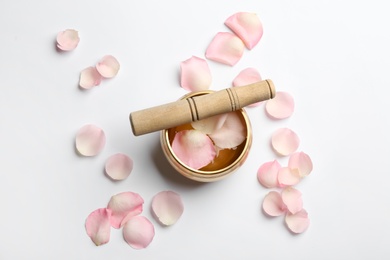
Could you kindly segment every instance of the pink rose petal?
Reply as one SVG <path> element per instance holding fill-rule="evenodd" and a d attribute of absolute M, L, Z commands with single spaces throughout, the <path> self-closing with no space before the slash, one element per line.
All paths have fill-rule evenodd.
<path fill-rule="evenodd" d="M 74 50 L 77 46 L 80 40 L 79 36 L 77 31 L 73 29 L 67 29 L 67 30 L 59 32 L 56 37 L 57 45 L 58 48 L 63 51 L 69 51 Z"/>
<path fill-rule="evenodd" d="M 267 101 L 266 104 L 265 108 L 267 113 L 271 118 L 278 119 L 284 119 L 289 117 L 293 114 L 294 108 L 294 100 L 292 96 L 289 93 L 285 92 L 276 92 L 275 96 L 274 98 Z"/>
<path fill-rule="evenodd" d="M 143 209 L 143 205 L 144 201 L 140 195 L 136 193 L 132 192 L 122 192 L 111 197 L 107 207 L 109 209 L 112 211 L 112 215 L 110 219 L 111 226 L 117 229 L 124 225 L 127 220 L 141 213 Z"/>
<path fill-rule="evenodd" d="M 277 160 L 267 162 L 261 165 L 257 173 L 257 177 L 260 184 L 267 188 L 273 188 L 278 187 L 279 184 L 278 179 L 278 172 L 281 167 L 281 166 Z"/>
<path fill-rule="evenodd" d="M 106 55 L 96 64 L 96 68 L 102 77 L 107 78 L 111 78 L 117 75 L 118 72 L 120 68 L 120 65 L 116 58 L 111 55 Z"/>
<path fill-rule="evenodd" d="M 91 89 L 92 87 L 97 86 L 101 83 L 102 77 L 96 69 L 95 67 L 88 67 L 81 71 L 80 75 L 79 84 L 80 87 L 86 89 Z"/>
<path fill-rule="evenodd" d="M 286 211 L 286 207 L 283 202 L 280 193 L 275 191 L 270 191 L 264 198 L 262 205 L 264 211 L 267 215 L 272 216 L 279 216 L 285 213 Z"/>
<path fill-rule="evenodd" d="M 248 49 L 252 49 L 260 40 L 263 34 L 263 27 L 261 22 L 257 15 L 253 13 L 243 12 L 239 12 L 229 17 L 225 22 L 225 25 L 233 31 L 245 44 Z"/>
<path fill-rule="evenodd" d="M 310 224 L 310 220 L 306 211 L 307 210 L 302 209 L 302 210 L 294 214 L 293 214 L 289 212 L 286 214 L 285 221 L 289 230 L 290 230 L 294 233 L 301 233 L 305 231 L 306 231 Z"/>
<path fill-rule="evenodd" d="M 99 246 L 108 243 L 110 239 L 110 231 L 111 227 L 110 222 L 111 210 L 105 208 L 101 208 L 92 212 L 87 218 L 85 224 L 86 231 L 88 235 L 95 244 L 97 246 Z"/>
<path fill-rule="evenodd" d="M 275 151 L 279 154 L 283 156 L 286 156 L 291 154 L 296 151 L 299 146 L 300 140 L 296 133 L 290 129 L 288 128 L 281 128 L 279 129 L 273 133 L 271 141 L 272 146 Z"/>
<path fill-rule="evenodd" d="M 181 216 L 184 210 L 184 206 L 180 195 L 172 191 L 162 191 L 155 195 L 152 201 L 152 210 L 156 218 L 161 224 L 166 225 L 171 225 L 177 222 L 177 221 Z"/>
<path fill-rule="evenodd" d="M 123 180 L 127 178 L 130 174 L 133 168 L 133 162 L 131 158 L 126 155 L 121 153 L 117 153 L 108 158 L 105 164 L 105 171 L 106 173 L 111 179 L 116 180 Z"/>
<path fill-rule="evenodd" d="M 206 60 L 200 58 L 195 56 L 190 57 L 192 58 L 186 60 L 181 63 L 181 86 L 185 89 L 191 91 L 197 91 L 206 90 L 210 87 L 212 80 L 211 73 L 208 65 Z"/>
<path fill-rule="evenodd" d="M 302 196 L 301 192 L 296 189 L 292 187 L 286 187 L 281 193 L 282 198 L 283 202 L 287 207 L 288 210 L 293 214 L 294 214 L 302 210 L 303 206 L 303 203 Z"/>
<path fill-rule="evenodd" d="M 238 62 L 242 56 L 244 51 L 244 44 L 240 38 L 233 34 L 229 32 L 218 32 L 211 42 L 208 47 L 205 56 L 209 59 L 221 63 L 232 66 Z"/>
<path fill-rule="evenodd" d="M 84 126 L 77 132 L 76 137 L 75 143 L 78 153 L 84 156 L 94 156 L 98 154 L 103 148 L 105 144 L 106 140 L 105 134 L 104 134 L 103 130 L 96 126 L 91 124 L 89 124 Z"/>
<path fill-rule="evenodd" d="M 302 178 L 305 177 L 310 174 L 313 168 L 313 165 L 311 159 L 308 155 L 303 152 L 296 152 L 291 155 L 289 159 L 288 166 L 292 169 L 298 169 L 300 177 Z"/>
<path fill-rule="evenodd" d="M 239 73 L 233 81 L 233 85 L 234 87 L 239 86 L 243 86 L 251 84 L 262 80 L 262 78 L 259 72 L 254 68 L 246 68 Z M 260 105 L 261 103 L 262 102 L 258 102 L 250 105 L 248 106 L 253 107 Z"/>
<path fill-rule="evenodd" d="M 241 120 L 236 112 L 227 113 L 227 117 L 223 125 L 217 130 L 209 135 L 211 139 L 212 139 L 216 146 L 222 149 L 231 149 L 236 147 L 244 141 L 246 137 L 246 132 Z"/>
<path fill-rule="evenodd" d="M 137 249 L 142 249 L 147 247 L 152 241 L 154 237 L 155 233 L 154 226 L 146 217 L 142 216 L 134 216 L 125 223 L 123 229 L 123 235 L 125 240 L 132 248 Z"/>
<path fill-rule="evenodd" d="M 205 134 L 197 130 L 185 130 L 179 132 L 176 134 L 172 143 L 172 149 L 175 154 L 179 159 L 181 161 L 188 166 L 194 169 L 199 169 L 209 164 L 214 158 L 216 154 L 215 148 L 210 138 Z"/>
<path fill-rule="evenodd" d="M 291 169 L 288 167 L 281 167 L 278 172 L 278 177 L 279 187 L 281 187 L 292 186 L 298 184 L 300 180 L 299 172 L 295 169 Z"/>
<path fill-rule="evenodd" d="M 226 113 L 214 116 L 197 121 L 195 121 L 191 123 L 192 127 L 196 130 L 198 130 L 205 134 L 210 134 L 216 131 L 222 127 L 225 122 L 228 115 L 227 113 Z"/>

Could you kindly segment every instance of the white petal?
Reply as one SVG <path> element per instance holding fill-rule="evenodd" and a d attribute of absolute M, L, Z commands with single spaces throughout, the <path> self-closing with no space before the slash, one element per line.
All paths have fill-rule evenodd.
<path fill-rule="evenodd" d="M 288 166 L 293 169 L 298 169 L 300 177 L 304 177 L 308 175 L 312 172 L 313 168 L 313 165 L 311 159 L 308 155 L 303 152 L 297 152 L 293 154 L 292 154 L 289 159 Z"/>
<path fill-rule="evenodd" d="M 271 141 L 273 149 L 279 154 L 283 156 L 286 156 L 291 154 L 296 151 L 299 146 L 300 141 L 299 138 L 295 132 L 288 128 L 281 128 L 279 129 L 273 133 Z"/>
<path fill-rule="evenodd" d="M 90 89 L 95 86 L 97 86 L 101 83 L 102 77 L 98 72 L 95 67 L 88 67 L 81 71 L 80 75 L 79 84 L 80 87 L 86 89 Z"/>
<path fill-rule="evenodd" d="M 207 48 L 205 56 L 209 59 L 217 62 L 232 66 L 236 64 L 241 58 L 243 54 L 244 50 L 244 43 L 238 37 L 231 33 L 227 32 L 219 32 L 213 39 Z"/>
<path fill-rule="evenodd" d="M 305 231 L 306 231 L 310 224 L 310 220 L 306 211 L 307 210 L 302 209 L 302 210 L 294 214 L 288 212 L 285 218 L 285 222 L 286 222 L 288 228 L 294 233 L 301 233 Z"/>
<path fill-rule="evenodd" d="M 286 207 L 283 202 L 280 193 L 275 191 L 270 191 L 264 198 L 262 205 L 264 211 L 267 215 L 272 216 L 279 216 L 285 213 L 286 211 Z"/>
<path fill-rule="evenodd" d="M 98 154 L 103 148 L 105 144 L 106 140 L 105 134 L 104 134 L 103 130 L 96 126 L 91 124 L 82 127 L 77 133 L 75 142 L 77 151 L 82 155 L 87 156 L 94 156 Z"/>
<path fill-rule="evenodd" d="M 290 213 L 294 214 L 302 210 L 303 206 L 303 204 L 302 195 L 300 191 L 292 187 L 288 187 L 284 189 L 281 194 L 282 195 L 282 199 L 284 203 L 287 207 Z"/>
<path fill-rule="evenodd" d="M 114 180 L 123 180 L 127 178 L 130 174 L 133 168 L 133 162 L 131 158 L 126 155 L 121 153 L 117 153 L 108 158 L 105 165 L 105 171 L 108 176 Z"/>
<path fill-rule="evenodd" d="M 56 42 L 57 40 L 57 46 L 60 50 L 65 51 L 69 51 L 74 50 L 77 46 L 80 40 L 79 36 L 77 31 L 73 29 L 67 29 L 67 30 L 60 32 L 57 35 Z"/>
<path fill-rule="evenodd" d="M 142 216 L 134 216 L 127 221 L 123 227 L 123 235 L 125 240 L 129 245 L 135 249 L 142 249 L 147 247 L 152 241 L 154 237 L 155 233 L 154 226 L 146 217 Z"/>
<path fill-rule="evenodd" d="M 102 77 L 107 78 L 111 78 L 117 75 L 118 72 L 120 68 L 120 65 L 116 58 L 111 55 L 106 55 L 96 64 L 96 68 Z"/>
<path fill-rule="evenodd" d="M 275 96 L 274 98 L 267 101 L 266 104 L 265 108 L 267 113 L 271 118 L 278 119 L 284 119 L 289 117 L 293 114 L 294 108 L 294 100 L 292 96 L 289 93 L 285 92 L 276 92 Z"/>
<path fill-rule="evenodd" d="M 163 191 L 155 195 L 152 202 L 152 210 L 156 218 L 161 224 L 166 225 L 171 225 L 177 222 L 177 221 L 181 216 L 184 210 L 183 202 L 179 194 L 172 191 Z"/>
<path fill-rule="evenodd" d="M 210 87 L 212 80 L 211 73 L 208 65 L 206 60 L 200 58 L 195 56 L 190 57 L 192 58 L 186 60 L 181 63 L 181 86 L 185 89 L 191 91 L 197 91 L 206 90 Z"/>

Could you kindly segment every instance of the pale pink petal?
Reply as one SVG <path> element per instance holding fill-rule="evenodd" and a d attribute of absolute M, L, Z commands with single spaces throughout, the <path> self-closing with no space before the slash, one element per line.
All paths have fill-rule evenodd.
<path fill-rule="evenodd" d="M 100 128 L 94 125 L 90 124 L 88 124 L 79 129 L 79 130 L 76 135 L 75 143 L 78 153 L 84 156 L 94 156 L 96 155 L 102 150 L 105 145 L 106 139 L 104 131 Z"/>
<path fill-rule="evenodd" d="M 289 159 L 288 166 L 293 169 L 298 169 L 300 177 L 304 177 L 310 174 L 313 169 L 313 165 L 311 159 L 308 155 L 303 152 L 296 152 L 291 155 Z"/>
<path fill-rule="evenodd" d="M 245 140 L 246 136 L 246 131 L 242 122 L 239 116 L 236 112 L 227 113 L 227 117 L 223 125 L 217 130 L 209 135 L 212 140 L 217 147 L 224 149 L 230 149 L 235 148 L 239 145 Z"/>
<path fill-rule="evenodd" d="M 178 159 L 188 166 L 194 169 L 199 169 L 207 165 L 212 162 L 216 154 L 215 148 L 210 138 L 205 134 L 197 130 L 185 130 L 179 132 L 176 134 L 172 143 L 172 149 Z"/>
<path fill-rule="evenodd" d="M 138 215 L 142 212 L 144 200 L 142 198 L 139 194 L 132 192 L 122 192 L 111 197 L 107 207 L 109 209 L 112 211 L 112 215 L 110 219 L 111 226 L 118 229 L 130 218 L 134 216 Z"/>
<path fill-rule="evenodd" d="M 127 178 L 130 174 L 133 168 L 133 162 L 131 158 L 126 155 L 121 153 L 117 153 L 108 158 L 105 164 L 105 171 L 108 176 L 114 180 L 123 180 Z"/>
<path fill-rule="evenodd" d="M 278 181 L 278 172 L 281 167 L 281 166 L 277 160 L 267 162 L 261 165 L 258 170 L 257 175 L 258 180 L 260 184 L 267 188 L 273 188 L 278 187 L 279 182 Z"/>
<path fill-rule="evenodd" d="M 191 91 L 197 91 L 206 90 L 210 87 L 212 80 L 211 73 L 207 61 L 201 58 L 194 56 L 186 60 L 181 63 L 181 86 L 185 89 Z"/>
<path fill-rule="evenodd" d="M 57 35 L 56 39 L 57 43 L 57 47 L 61 50 L 65 51 L 69 51 L 74 50 L 77 46 L 80 40 L 79 36 L 77 31 L 73 29 L 67 29 L 67 30 L 59 32 Z"/>
<path fill-rule="evenodd" d="M 302 210 L 294 214 L 293 214 L 289 212 L 286 214 L 285 221 L 286 223 L 288 228 L 294 233 L 301 233 L 305 231 L 306 231 L 310 224 L 310 220 L 308 216 L 308 214 L 305 209 L 302 209 Z"/>
<path fill-rule="evenodd" d="M 146 217 L 142 216 L 134 216 L 125 223 L 123 227 L 123 235 L 125 240 L 132 248 L 137 249 L 142 249 L 147 247 L 152 241 L 154 237 L 155 233 L 154 226 Z"/>
<path fill-rule="evenodd" d="M 80 75 L 79 84 L 80 87 L 85 89 L 89 89 L 95 86 L 97 86 L 101 83 L 102 77 L 96 69 L 95 67 L 88 67 L 81 71 Z"/>
<path fill-rule="evenodd" d="M 226 113 L 222 114 L 210 117 L 197 121 L 195 121 L 191 123 L 192 127 L 196 130 L 198 130 L 205 134 L 210 134 L 216 131 L 222 127 L 225 122 L 228 115 L 229 114 Z"/>
<path fill-rule="evenodd" d="M 286 156 L 291 154 L 296 151 L 299 146 L 300 140 L 296 133 L 290 129 L 288 128 L 281 128 L 279 129 L 273 133 L 271 141 L 272 146 L 275 151 L 279 154 L 283 156 Z"/>
<path fill-rule="evenodd" d="M 110 231 L 111 227 L 110 222 L 111 210 L 105 208 L 101 208 L 92 212 L 87 218 L 85 224 L 86 231 L 88 235 L 95 244 L 97 246 L 99 246 L 108 243 L 110 238 Z"/>
<path fill-rule="evenodd" d="M 252 13 L 244 12 L 239 12 L 229 17 L 225 22 L 225 25 L 231 29 L 245 44 L 248 49 L 252 49 L 260 40 L 263 34 L 263 27 L 261 22 L 259 18 L 256 14 Z"/>
<path fill-rule="evenodd" d="M 171 225 L 177 222 L 181 216 L 184 210 L 184 206 L 180 195 L 172 191 L 162 191 L 155 195 L 152 201 L 152 210 L 154 215 L 159 222 L 164 225 Z"/>
<path fill-rule="evenodd" d="M 300 179 L 299 172 L 295 169 L 291 169 L 288 167 L 281 167 L 278 172 L 278 179 L 279 187 L 293 186 L 294 185 L 298 184 L 301 178 Z"/>
<path fill-rule="evenodd" d="M 264 198 L 262 205 L 264 211 L 267 215 L 272 216 L 279 216 L 285 213 L 286 211 L 286 207 L 283 202 L 280 193 L 275 191 L 270 191 Z"/>
<path fill-rule="evenodd" d="M 209 59 L 221 63 L 232 66 L 238 62 L 242 56 L 244 51 L 244 44 L 240 38 L 233 34 L 229 32 L 218 32 L 211 42 L 208 47 L 205 56 Z"/>
<path fill-rule="evenodd" d="M 292 187 L 286 187 L 281 193 L 282 199 L 288 210 L 293 214 L 294 214 L 302 210 L 303 206 L 302 193 L 298 190 Z"/>
<path fill-rule="evenodd" d="M 266 104 L 265 108 L 267 113 L 271 118 L 278 119 L 284 119 L 289 117 L 293 114 L 294 110 L 294 100 L 292 96 L 289 93 L 285 92 L 276 92 L 275 96 L 274 98 L 267 101 Z"/>
<path fill-rule="evenodd" d="M 118 72 L 120 68 L 120 65 L 116 58 L 111 55 L 106 55 L 96 64 L 96 68 L 102 77 L 107 78 L 111 78 L 117 75 Z"/>
<path fill-rule="evenodd" d="M 259 72 L 254 68 L 246 68 L 239 73 L 233 81 L 233 86 L 243 86 L 251 84 L 262 80 L 262 78 Z M 250 105 L 248 106 L 253 107 L 260 105 L 261 103 L 262 102 L 258 102 Z"/>

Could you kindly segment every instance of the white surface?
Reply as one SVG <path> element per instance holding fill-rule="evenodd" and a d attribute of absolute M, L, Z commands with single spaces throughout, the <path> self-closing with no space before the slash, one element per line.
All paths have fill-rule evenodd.
<path fill-rule="evenodd" d="M 0 5 L 0 123 L 1 174 L 0 189 L 0 259 L 335 259 L 384 259 L 389 256 L 390 210 L 388 185 L 390 181 L 390 144 L 389 89 L 390 43 L 388 5 L 385 1 L 224 1 L 220 0 L 206 1 L 94 1 L 53 1 L 1 0 Z M 229 67 L 210 62 L 214 90 L 229 87 L 234 77 L 245 67 L 256 67 L 264 78 L 272 78 L 278 90 L 290 91 L 296 102 L 296 111 L 290 119 L 272 122 L 265 116 L 263 107 L 248 109 L 254 130 L 253 148 L 245 165 L 231 177 L 216 183 L 200 184 L 184 179 L 172 170 L 159 149 L 159 133 L 136 137 L 132 136 L 127 115 L 132 111 L 175 100 L 186 93 L 178 84 L 180 62 L 194 55 L 204 57 L 204 51 L 217 31 L 229 31 L 222 23 L 228 16 L 239 11 L 257 12 L 264 25 L 264 35 L 258 46 L 244 54 L 237 66 Z M 269 147 L 270 134 L 279 127 L 291 127 L 301 138 L 301 148 L 313 158 L 314 172 L 296 187 L 303 192 L 304 204 L 313 222 L 305 234 L 293 235 L 286 230 L 282 217 L 273 219 L 265 217 L 260 209 L 263 196 L 270 191 L 257 184 L 256 171 L 262 163 L 277 158 Z M 146 250 L 134 250 L 125 243 L 119 230 L 112 230 L 110 243 L 96 248 L 84 231 L 84 221 L 90 212 L 106 205 L 111 196 L 122 191 L 137 191 L 145 200 L 144 214 L 155 224 L 156 237 Z M 153 196 L 161 190 L 173 190 L 181 194 L 185 205 L 183 217 L 173 226 L 164 229 L 152 219 L 149 207 Z M 82 91 L 77 87 L 80 70 L 93 65 L 107 53 L 118 58 L 122 66 L 118 76 L 89 91 Z M 107 136 L 107 143 L 101 154 L 91 159 L 75 155 L 74 137 L 77 130 L 87 122 L 102 126 Z M 135 167 L 129 178 L 121 182 L 112 182 L 103 175 L 104 162 L 112 153 L 123 152 L 134 158 Z M 78 29 L 82 41 L 72 53 L 56 53 L 54 43 L 56 33 L 67 28 Z M 287 158 L 278 158 L 285 166 Z"/>

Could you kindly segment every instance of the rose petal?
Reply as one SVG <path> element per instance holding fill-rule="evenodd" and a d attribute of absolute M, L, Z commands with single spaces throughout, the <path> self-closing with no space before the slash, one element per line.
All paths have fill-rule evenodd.
<path fill-rule="evenodd" d="M 212 139 L 216 146 L 223 149 L 229 149 L 234 148 L 241 144 L 245 140 L 246 136 L 246 132 L 242 122 L 236 112 L 227 113 L 227 117 L 223 125 L 217 130 L 209 135 L 211 139 Z"/>
<path fill-rule="evenodd" d="M 210 134 L 216 131 L 222 127 L 225 122 L 228 115 L 227 113 L 226 113 L 214 116 L 197 121 L 195 121 L 191 123 L 192 127 L 196 130 L 198 130 L 205 134 Z"/>
<path fill-rule="evenodd" d="M 99 246 L 108 243 L 110 238 L 110 228 L 111 230 L 110 222 L 111 210 L 105 208 L 101 208 L 92 212 L 87 218 L 85 224 L 86 231 L 88 235 L 95 244 L 97 246 Z"/>
<path fill-rule="evenodd" d="M 299 146 L 300 141 L 299 138 L 295 132 L 288 128 L 281 128 L 279 129 L 273 133 L 271 141 L 273 149 L 279 154 L 283 156 L 286 156 L 291 154 L 296 151 Z"/>
<path fill-rule="evenodd" d="M 292 187 L 286 187 L 281 193 L 282 198 L 283 202 L 286 206 L 290 213 L 294 214 L 302 210 L 303 206 L 302 193 L 298 190 Z"/>
<path fill-rule="evenodd" d="M 289 159 L 288 166 L 293 169 L 298 169 L 300 177 L 305 177 L 310 174 L 313 168 L 313 165 L 311 159 L 308 155 L 303 152 L 296 152 L 291 155 Z"/>
<path fill-rule="evenodd" d="M 285 92 L 279 92 L 281 91 L 277 92 L 276 93 L 274 98 L 267 101 L 266 104 L 265 108 L 267 113 L 271 118 L 278 119 L 284 119 L 289 117 L 293 114 L 294 108 L 294 100 L 292 96 L 289 93 Z"/>
<path fill-rule="evenodd" d="M 125 224 L 127 220 L 134 216 L 138 215 L 142 212 L 144 200 L 142 198 L 139 194 L 132 192 L 122 192 L 111 197 L 107 207 L 109 209 L 112 211 L 112 215 L 110 219 L 111 226 L 118 229 Z"/>
<path fill-rule="evenodd" d="M 262 78 L 259 72 L 254 68 L 246 68 L 239 73 L 233 81 L 233 85 L 234 87 L 239 86 L 243 86 L 251 84 L 262 80 Z M 258 102 L 250 105 L 248 106 L 253 107 L 260 105 L 261 103 L 262 102 Z"/>
<path fill-rule="evenodd" d="M 108 176 L 114 180 L 123 180 L 127 178 L 130 174 L 133 168 L 133 162 L 131 158 L 130 158 L 126 155 L 121 153 L 117 153 L 108 158 L 105 165 L 105 171 Z"/>
<path fill-rule="evenodd" d="M 263 27 L 261 22 L 257 15 L 253 13 L 243 12 L 239 12 L 229 17 L 225 22 L 225 25 L 233 31 L 245 44 L 248 49 L 252 49 L 260 40 L 263 34 Z"/>
<path fill-rule="evenodd" d="M 101 83 L 102 77 L 96 69 L 95 67 L 88 67 L 81 71 L 80 75 L 79 84 L 80 87 L 85 89 L 89 89 L 95 86 L 97 86 Z"/>
<path fill-rule="evenodd" d="M 211 42 L 208 47 L 205 56 L 209 59 L 221 63 L 232 66 L 238 62 L 242 56 L 244 51 L 244 43 L 235 35 L 231 33 L 227 32 L 218 32 Z"/>
<path fill-rule="evenodd" d="M 257 173 L 257 177 L 260 184 L 267 188 L 273 188 L 278 187 L 279 182 L 278 181 L 278 172 L 281 167 L 281 166 L 277 160 L 267 162 L 261 165 Z"/>
<path fill-rule="evenodd" d="M 79 130 L 76 135 L 75 145 L 78 152 L 80 154 L 84 156 L 94 156 L 98 154 L 103 148 L 105 144 L 106 140 L 105 134 L 104 134 L 103 130 L 96 126 L 91 124 L 88 124 L 79 129 Z"/>
<path fill-rule="evenodd" d="M 289 212 L 286 214 L 285 221 L 287 225 L 288 228 L 294 233 L 301 233 L 305 231 L 306 231 L 310 224 L 310 220 L 306 211 L 307 210 L 302 209 L 302 210 L 294 214 L 293 214 Z"/>
<path fill-rule="evenodd" d="M 192 58 L 186 60 L 181 63 L 181 86 L 185 89 L 191 91 L 197 91 L 206 90 L 210 87 L 212 80 L 211 73 L 208 65 L 206 60 L 200 58 L 195 56 L 190 57 Z"/>
<path fill-rule="evenodd" d="M 262 205 L 264 212 L 270 216 L 279 216 L 285 213 L 286 211 L 286 207 L 283 202 L 280 193 L 279 193 L 275 191 L 270 191 L 264 198 Z"/>
<path fill-rule="evenodd" d="M 279 187 L 293 186 L 294 185 L 298 184 L 300 180 L 300 178 L 298 170 L 294 169 L 290 169 L 289 167 L 281 167 L 278 172 L 278 177 Z"/>
<path fill-rule="evenodd" d="M 64 31 L 58 33 L 56 39 L 58 48 L 63 51 L 69 51 L 73 50 L 77 47 L 80 40 L 79 36 L 77 31 L 73 29 L 68 29 Z"/>
<path fill-rule="evenodd" d="M 214 158 L 216 154 L 215 148 L 210 138 L 205 134 L 197 130 L 186 130 L 177 132 L 172 143 L 172 149 L 176 156 L 185 164 L 190 167 L 195 169 L 199 169 L 209 164 Z"/>
<path fill-rule="evenodd" d="M 123 228 L 123 235 L 125 240 L 129 245 L 135 249 L 142 249 L 147 247 L 152 241 L 154 237 L 155 233 L 154 226 L 146 217 L 142 216 L 134 216 L 126 222 Z"/>
<path fill-rule="evenodd" d="M 183 202 L 182 201 L 180 195 L 172 191 L 162 191 L 155 195 L 152 201 L 152 210 L 154 215 L 159 222 L 164 225 L 171 225 L 177 222 L 177 221 L 181 216 L 184 210 Z"/>
<path fill-rule="evenodd" d="M 116 58 L 111 55 L 106 55 L 96 64 L 96 68 L 102 77 L 107 78 L 111 78 L 117 75 L 118 72 L 120 68 L 120 65 Z"/>

